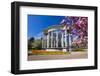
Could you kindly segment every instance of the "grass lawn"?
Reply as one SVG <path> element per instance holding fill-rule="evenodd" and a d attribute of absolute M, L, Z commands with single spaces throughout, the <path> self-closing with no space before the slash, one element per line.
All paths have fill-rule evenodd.
<path fill-rule="evenodd" d="M 79 48 L 75 49 L 74 48 L 73 52 L 83 52 L 87 51 L 87 49 Z"/>
<path fill-rule="evenodd" d="M 32 53 L 32 55 L 61 55 L 70 54 L 70 52 L 57 51 L 51 51 L 39 50 L 33 50 Z"/>

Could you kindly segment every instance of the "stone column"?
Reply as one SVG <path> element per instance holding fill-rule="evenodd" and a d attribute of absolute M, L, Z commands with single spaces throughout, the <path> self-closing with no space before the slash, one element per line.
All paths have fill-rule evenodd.
<path fill-rule="evenodd" d="M 53 42 L 54 46 L 53 44 L 54 49 L 56 46 L 56 41 L 55 32 L 54 30 L 53 38 L 54 36 L 53 40 L 54 38 Z"/>
<path fill-rule="evenodd" d="M 56 48 L 58 48 L 58 30 L 56 33 Z"/>
<path fill-rule="evenodd" d="M 47 48 L 49 48 L 49 33 L 48 31 L 47 40 Z"/>
<path fill-rule="evenodd" d="M 64 43 L 63 42 L 64 36 L 62 31 L 62 36 L 61 43 L 62 49 L 64 47 Z"/>
<path fill-rule="evenodd" d="M 43 36 L 42 39 L 42 48 L 44 48 L 43 45 Z"/>
<path fill-rule="evenodd" d="M 63 45 L 64 47 L 63 52 L 66 52 L 67 50 L 67 31 L 65 29 L 64 33 L 65 35 L 63 36 L 65 36 L 64 40 L 65 44 Z"/>
<path fill-rule="evenodd" d="M 44 48 L 46 48 L 46 36 L 44 36 L 44 41 L 43 39 L 44 43 Z"/>
<path fill-rule="evenodd" d="M 54 39 L 54 43 L 53 47 L 55 48 L 55 41 Z"/>
<path fill-rule="evenodd" d="M 67 47 L 67 31 L 65 29 L 65 47 Z"/>
<path fill-rule="evenodd" d="M 69 38 L 68 36 L 69 40 L 68 38 L 69 42 L 69 52 L 73 51 L 72 50 L 71 45 L 72 47 L 72 34 L 69 34 Z"/>
<path fill-rule="evenodd" d="M 53 46 L 53 30 L 51 33 L 51 49 Z"/>

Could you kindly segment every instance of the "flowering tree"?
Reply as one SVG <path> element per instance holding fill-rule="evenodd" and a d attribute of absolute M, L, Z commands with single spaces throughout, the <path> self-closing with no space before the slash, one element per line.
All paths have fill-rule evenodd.
<path fill-rule="evenodd" d="M 72 37 L 75 37 L 73 42 L 71 43 L 76 44 L 77 44 L 78 47 L 82 46 L 86 46 L 87 44 L 88 28 L 88 18 L 86 17 L 82 17 L 70 16 L 66 16 L 68 17 L 64 17 L 66 18 L 62 20 L 61 24 L 66 25 L 66 27 L 67 27 L 69 32 L 74 36 Z"/>

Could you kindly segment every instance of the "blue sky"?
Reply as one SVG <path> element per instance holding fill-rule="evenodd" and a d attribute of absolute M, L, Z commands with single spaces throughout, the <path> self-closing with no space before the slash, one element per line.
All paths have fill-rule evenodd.
<path fill-rule="evenodd" d="M 32 37 L 36 37 L 35 38 L 41 37 L 43 30 L 50 26 L 59 24 L 65 17 L 63 16 L 56 16 L 42 15 L 28 15 L 28 38 Z"/>

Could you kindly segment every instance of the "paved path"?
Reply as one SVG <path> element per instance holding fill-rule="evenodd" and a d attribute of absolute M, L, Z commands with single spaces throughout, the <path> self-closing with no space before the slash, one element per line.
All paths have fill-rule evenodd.
<path fill-rule="evenodd" d="M 29 61 L 34 60 L 49 60 L 62 59 L 80 59 L 87 58 L 88 57 L 87 52 L 71 52 L 71 54 L 65 55 L 32 55 L 28 56 L 28 59 Z"/>

